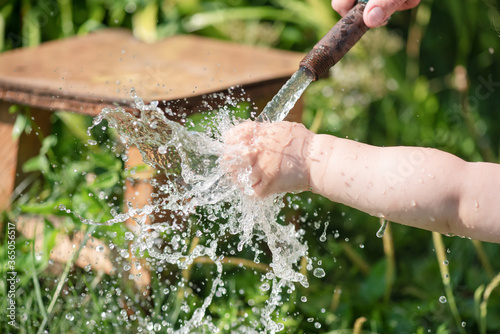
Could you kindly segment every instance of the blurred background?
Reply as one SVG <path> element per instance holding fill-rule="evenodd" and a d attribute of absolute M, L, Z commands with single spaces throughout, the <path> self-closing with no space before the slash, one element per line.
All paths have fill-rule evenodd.
<path fill-rule="evenodd" d="M 372 29 L 345 58 L 332 69 L 330 78 L 313 83 L 306 91 L 303 123 L 314 132 L 330 134 L 380 146 L 402 145 L 434 147 L 454 154 L 468 161 L 500 162 L 500 2 L 496 0 L 424 0 L 416 9 L 394 14 L 386 27 Z M 283 214 L 289 221 L 304 226 L 310 257 L 325 270 L 326 276 L 318 279 L 304 269 L 310 280 L 310 288 L 298 287 L 286 297 L 276 316 L 285 324 L 285 333 L 496 333 L 500 331 L 500 289 L 495 289 L 500 281 L 499 245 L 474 241 L 458 237 L 446 237 L 391 223 L 383 238 L 375 237 L 380 224 L 379 219 L 309 193 L 287 196 Z M 39 156 L 27 162 L 23 170 L 43 177 L 34 178 L 8 211 L 3 212 L 0 243 L 6 243 L 6 223 L 29 213 L 45 217 L 44 244 L 36 251 L 32 240 L 18 234 L 16 241 L 18 275 L 17 292 L 19 333 L 36 333 L 41 324 L 50 319 L 47 329 L 49 333 L 126 332 L 155 332 L 190 315 L 164 310 L 163 305 L 177 305 L 176 294 L 167 294 L 168 281 L 160 270 L 155 272 L 147 294 L 140 293 L 126 278 L 126 273 L 110 276 L 49 260 L 57 235 L 89 230 L 77 218 L 64 215 L 57 208 L 60 203 L 95 220 L 111 219 L 110 208 L 120 211 L 125 177 L 120 156 L 109 150 L 115 138 L 104 130 L 96 135 L 101 145 L 89 146 L 79 124 L 91 125 L 92 118 L 61 112 L 54 113 L 51 119 L 53 134 L 40 139 L 43 143 Z M 143 1 L 0 0 L 0 51 L 36 46 L 44 42 L 87 33 L 108 27 L 126 27 L 139 39 L 150 42 L 178 34 L 194 34 L 251 45 L 306 52 L 340 19 L 327 0 L 185 0 Z M 208 308 L 213 323 L 225 334 L 235 322 L 251 323 L 260 319 L 252 308 L 263 304 L 267 292 L 260 290 L 259 276 L 249 271 L 228 268 L 226 288 L 231 291 Z M 107 244 L 125 242 L 125 230 L 119 226 L 97 228 L 93 236 Z M 17 113 L 16 134 L 33 129 L 29 108 L 19 106 L 10 111 Z M 210 272 L 210 267 L 201 265 L 194 269 L 190 279 L 202 281 Z M 6 273 L 7 249 L 4 244 L 0 250 L 2 278 Z M 0 320 L 1 332 L 12 332 L 3 316 Z M 7 295 L 6 281 L 0 281 L 0 296 Z M 205 290 L 191 297 L 202 301 Z M 2 310 L 7 308 L 6 299 L 0 297 Z"/>

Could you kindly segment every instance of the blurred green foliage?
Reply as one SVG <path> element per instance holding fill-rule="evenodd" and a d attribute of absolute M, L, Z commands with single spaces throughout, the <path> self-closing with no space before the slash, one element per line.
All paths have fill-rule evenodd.
<path fill-rule="evenodd" d="M 303 122 L 314 131 L 349 138 L 376 145 L 418 145 L 439 148 L 470 161 L 500 162 L 500 59 L 499 40 L 500 18 L 498 1 L 423 0 L 416 9 L 395 14 L 386 27 L 371 30 L 347 56 L 333 68 L 331 78 L 314 83 L 306 92 Z M 300 287 L 285 296 L 278 317 L 284 319 L 287 333 L 346 333 L 359 326 L 367 333 L 492 333 L 500 331 L 500 296 L 497 289 L 500 266 L 498 262 L 499 246 L 460 238 L 446 238 L 392 223 L 382 240 L 375 237 L 380 221 L 375 218 L 309 193 L 288 196 L 283 215 L 287 222 L 304 226 L 311 256 L 327 273 L 319 279 L 308 273 L 311 285 L 308 289 Z M 100 146 L 89 146 L 81 125 L 90 126 L 91 119 L 59 112 L 52 115 L 53 134 L 41 139 L 42 151 L 24 166 L 24 171 L 43 175 L 43 183 L 36 179 L 3 217 L 3 222 L 16 221 L 20 215 L 35 214 L 43 216 L 46 224 L 44 252 L 41 260 L 34 255 L 34 241 L 17 235 L 17 267 L 20 274 L 17 286 L 18 318 L 21 333 L 37 333 L 51 300 L 58 298 L 50 316 L 50 332 L 125 332 L 150 331 L 143 319 L 150 323 L 175 322 L 188 315 L 180 313 L 181 302 L 174 293 L 165 293 L 170 284 L 164 273 L 155 272 L 148 296 L 140 295 L 127 280 L 116 277 L 103 277 L 75 267 L 65 276 L 47 260 L 56 234 L 87 230 L 80 220 L 59 210 L 60 203 L 97 221 L 110 218 L 110 209 L 120 210 L 124 180 L 120 153 L 111 151 L 113 136 L 104 131 L 97 134 Z M 338 19 L 327 0 L 168 0 L 161 1 L 61 0 L 0 0 L 0 50 L 35 46 L 43 42 L 108 27 L 127 27 L 143 40 L 152 41 L 180 33 L 192 33 L 249 44 L 306 52 Z M 239 268 L 226 268 L 227 295 L 211 305 L 209 310 L 215 324 L 224 332 L 246 312 L 248 325 L 258 320 L 251 307 L 263 305 L 266 293 L 260 290 L 259 273 Z M 92 237 L 120 244 L 125 232 L 124 227 L 98 227 Z M 202 286 L 205 278 L 213 275 L 211 266 L 199 264 L 191 272 L 191 284 Z M 25 108 L 18 108 L 18 133 L 36 128 Z M 0 249 L 2 277 L 6 277 L 6 246 Z M 55 215 L 64 220 L 64 226 L 57 228 L 51 221 Z M 0 295 L 5 297 L 7 286 L 4 279 L 0 283 Z M 12 330 L 2 317 L 0 325 L 4 333 Z M 7 226 L 4 222 L 1 236 L 3 244 L 7 239 Z M 58 295 L 57 286 L 60 279 L 65 281 L 63 291 Z M 190 296 L 199 303 L 205 291 Z M 6 299 L 2 297 L 1 308 L 6 309 Z"/>

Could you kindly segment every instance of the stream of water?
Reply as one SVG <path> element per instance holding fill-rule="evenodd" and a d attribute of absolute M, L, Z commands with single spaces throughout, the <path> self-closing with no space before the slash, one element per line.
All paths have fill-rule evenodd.
<path fill-rule="evenodd" d="M 262 112 L 256 120 L 259 121 L 277 122 L 283 120 L 294 106 L 305 90 L 312 81 L 306 74 L 305 68 L 300 67 L 280 90 L 266 106 Z"/>
<path fill-rule="evenodd" d="M 306 258 L 309 270 L 313 269 L 312 260 L 307 258 L 307 247 L 302 241 L 303 230 L 296 230 L 292 224 L 285 224 L 277 217 L 284 206 L 283 194 L 260 199 L 253 198 L 250 185 L 243 191 L 230 180 L 220 162 L 224 148 L 223 135 L 232 127 L 241 121 L 234 117 L 231 110 L 237 102 L 229 98 L 212 120 L 212 126 L 204 132 L 189 131 L 187 127 L 166 118 L 174 111 L 160 109 L 157 102 L 146 104 L 132 91 L 131 96 L 139 113 L 139 118 L 119 108 L 105 108 L 94 120 L 93 125 L 89 130 L 106 120 L 109 127 L 114 128 L 127 148 L 134 145 L 140 150 L 143 160 L 162 175 L 161 182 L 157 179 L 149 180 L 156 189 L 151 198 L 151 204 L 140 207 L 128 206 L 128 211 L 123 213 L 112 212 L 113 219 L 105 222 L 96 222 L 80 217 L 87 224 L 111 225 L 133 219 L 137 225 L 131 249 L 132 253 L 153 258 L 157 266 L 164 263 L 177 266 L 179 270 L 186 270 L 200 258 L 209 258 L 217 268 L 209 292 L 202 305 L 197 306 L 185 304 L 186 311 L 192 312 L 191 318 L 181 324 L 172 323 L 167 326 L 167 333 L 217 332 L 216 328 L 207 315 L 207 309 L 214 299 L 226 293 L 223 266 L 225 256 L 232 255 L 249 250 L 254 253 L 254 262 L 259 263 L 265 247 L 271 254 L 270 270 L 263 274 L 261 290 L 270 293 L 264 308 L 259 311 L 261 321 L 250 328 L 242 327 L 243 332 L 275 333 L 284 329 L 284 325 L 277 321 L 273 313 L 281 304 L 281 296 L 284 288 L 293 292 L 296 282 L 308 288 L 308 279 L 298 271 L 301 258 Z M 311 81 L 299 70 L 277 96 L 272 100 L 258 119 L 260 121 L 278 121 L 284 118 Z M 228 235 L 238 236 L 236 250 L 223 249 Z M 148 222 L 153 217 L 169 217 L 168 222 Z M 250 169 L 246 175 L 240 175 L 241 180 L 249 179 Z M 180 281 L 176 289 L 182 288 L 187 282 Z M 196 243 L 191 240 L 190 235 L 196 235 Z M 159 241 L 162 235 L 167 237 Z"/>

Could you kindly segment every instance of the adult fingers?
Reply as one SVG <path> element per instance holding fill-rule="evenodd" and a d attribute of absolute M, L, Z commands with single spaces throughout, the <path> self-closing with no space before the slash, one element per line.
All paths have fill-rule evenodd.
<path fill-rule="evenodd" d="M 354 6 L 355 2 L 355 0 L 331 0 L 332 8 L 342 16 L 343 16 Z"/>
<path fill-rule="evenodd" d="M 367 26 L 372 28 L 383 25 L 386 21 L 395 11 L 399 10 L 403 10 L 412 8 L 419 4 L 420 0 L 370 0 L 366 6 L 364 13 L 364 20 Z"/>

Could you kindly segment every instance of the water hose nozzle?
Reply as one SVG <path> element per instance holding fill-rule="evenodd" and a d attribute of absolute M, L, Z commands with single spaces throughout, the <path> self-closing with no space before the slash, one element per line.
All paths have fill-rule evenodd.
<path fill-rule="evenodd" d="M 300 62 L 300 66 L 305 68 L 307 76 L 314 81 L 324 76 L 332 66 L 336 64 L 359 40 L 369 29 L 364 22 L 363 18 L 363 14 L 367 1 L 358 1 L 356 5 L 342 18 L 338 21 L 330 31 L 326 34 Z"/>

